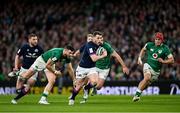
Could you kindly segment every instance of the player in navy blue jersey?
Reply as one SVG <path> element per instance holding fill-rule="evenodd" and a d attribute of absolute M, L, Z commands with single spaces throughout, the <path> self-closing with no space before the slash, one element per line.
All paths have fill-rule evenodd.
<path fill-rule="evenodd" d="M 15 60 L 13 72 L 10 74 L 8 75 L 12 77 L 13 75 L 18 76 L 17 82 L 16 84 L 16 88 L 17 96 L 13 99 L 12 99 L 11 103 L 13 104 L 17 104 L 17 100 L 18 100 L 22 97 L 28 93 L 32 85 L 33 86 L 35 84 L 37 77 L 38 73 L 35 73 L 31 78 L 27 80 L 27 84 L 25 86 L 21 87 L 21 85 L 19 83 L 19 76 L 18 75 L 25 73 L 39 56 L 43 53 L 43 49 L 38 45 L 38 39 L 37 35 L 33 34 L 29 34 L 28 37 L 28 43 L 23 45 L 18 51 L 15 57 Z M 23 60 L 22 58 L 22 64 L 20 70 L 19 69 L 21 63 L 20 62 L 22 56 Z"/>
<path fill-rule="evenodd" d="M 80 56 L 81 53 L 83 53 L 86 43 L 83 45 L 83 46 L 74 53 L 74 57 Z M 91 41 L 92 41 L 93 35 L 94 34 L 88 34 L 87 37 L 87 43 Z"/>
<path fill-rule="evenodd" d="M 81 48 L 80 51 L 83 50 L 79 65 L 76 70 L 76 82 L 75 82 L 72 94 L 69 99 L 69 105 L 74 105 L 74 102 L 75 98 L 79 91 L 82 87 L 84 83 L 84 79 L 85 81 L 87 77 L 88 78 L 90 82 L 89 85 L 89 87 L 95 87 L 97 85 L 98 77 L 98 73 L 96 72 L 95 63 L 98 60 L 107 56 L 107 51 L 103 51 L 102 55 L 98 56 L 96 55 L 96 51 L 101 43 L 102 37 L 103 39 L 103 34 L 101 32 L 97 31 L 96 30 L 93 34 L 92 39 L 93 40 L 85 44 L 85 47 L 84 45 L 82 50 Z"/>

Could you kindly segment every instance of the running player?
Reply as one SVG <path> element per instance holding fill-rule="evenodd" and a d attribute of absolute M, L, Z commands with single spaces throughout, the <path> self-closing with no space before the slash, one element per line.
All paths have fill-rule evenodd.
<path fill-rule="evenodd" d="M 17 82 L 16 84 L 16 88 L 17 96 L 13 99 L 11 101 L 12 104 L 17 104 L 17 101 L 21 98 L 27 94 L 31 87 L 35 84 L 37 77 L 38 73 L 34 73 L 34 75 L 29 79 L 28 79 L 26 87 L 25 86 L 21 87 L 20 88 L 19 81 L 19 77 L 18 75 L 21 74 L 25 73 L 30 67 L 33 64 L 37 57 L 38 57 L 43 53 L 43 49 L 38 45 L 38 39 L 37 35 L 33 34 L 29 34 L 28 37 L 28 43 L 23 45 L 18 51 L 15 58 L 15 65 L 13 70 L 14 71 L 7 75 L 11 77 L 16 76 L 18 76 Z M 19 71 L 20 64 L 20 60 L 21 56 L 23 58 L 22 62 L 22 66 L 21 67 Z M 25 92 L 21 92 L 25 87 L 27 91 Z"/>
<path fill-rule="evenodd" d="M 133 100 L 134 102 L 140 100 L 140 96 L 141 96 L 143 90 L 147 88 L 153 81 L 157 80 L 159 75 L 160 75 L 160 71 L 162 64 L 167 64 L 174 63 L 174 58 L 170 51 L 170 50 L 164 43 L 163 45 L 164 39 L 164 37 L 162 33 L 160 32 L 156 32 L 154 36 L 155 40 L 154 42 L 149 42 L 144 46 L 140 52 L 138 59 L 138 64 L 143 66 L 143 69 L 144 79 L 139 83 L 138 88 L 134 97 L 133 96 Z M 141 60 L 146 51 L 147 55 L 147 59 L 145 63 L 143 64 Z"/>
<path fill-rule="evenodd" d="M 107 56 L 103 58 L 98 60 L 96 63 L 96 70 L 98 73 L 99 78 L 96 87 L 93 88 L 91 93 L 92 93 L 93 96 L 96 92 L 96 88 L 98 90 L 100 90 L 104 84 L 105 81 L 109 73 L 111 64 L 110 62 L 111 58 L 112 57 L 116 58 L 119 63 L 121 64 L 123 72 L 126 74 L 129 74 L 129 70 L 125 64 L 121 57 L 112 47 L 109 43 L 102 40 L 101 41 L 102 43 L 101 47 L 103 47 L 107 52 Z M 83 101 L 79 102 L 81 103 L 85 103 L 88 97 L 88 92 L 90 89 L 86 86 L 88 86 L 87 84 L 84 88 L 84 92 Z"/>
<path fill-rule="evenodd" d="M 79 91 L 82 87 L 86 78 L 88 78 L 90 82 L 90 85 L 87 87 L 94 87 L 96 86 L 98 81 L 98 77 L 95 66 L 95 62 L 100 59 L 105 57 L 106 55 L 107 57 L 107 52 L 105 51 L 104 50 L 101 56 L 97 56 L 96 53 L 97 48 L 98 48 L 101 43 L 102 38 L 103 34 L 101 32 L 97 31 L 96 30 L 93 34 L 93 36 L 92 41 L 88 42 L 84 47 L 81 59 L 79 65 L 76 70 L 76 83 L 74 88 L 73 89 L 72 95 L 70 96 L 69 105 L 74 105 L 75 98 Z"/>
<path fill-rule="evenodd" d="M 74 75 L 74 71 L 72 67 L 72 65 L 70 61 L 70 58 L 74 52 L 74 48 L 72 46 L 68 45 L 67 44 L 65 48 L 54 48 L 50 50 L 49 50 L 37 58 L 35 62 L 31 66 L 26 73 L 24 73 L 21 75 L 20 76 L 21 86 L 23 86 L 24 82 L 29 78 L 35 73 L 39 71 L 45 70 L 44 71 L 48 80 L 48 83 L 45 88 L 41 98 L 39 102 L 41 104 L 49 104 L 47 100 L 47 97 L 53 86 L 55 82 L 56 77 L 60 75 L 61 75 L 61 71 L 55 69 L 55 64 L 57 61 L 61 61 L 59 62 L 66 60 L 64 61 L 68 64 L 67 65 L 66 67 L 72 79 L 74 80 L 75 76 Z M 26 93 L 26 90 L 22 90 L 25 91 Z"/>

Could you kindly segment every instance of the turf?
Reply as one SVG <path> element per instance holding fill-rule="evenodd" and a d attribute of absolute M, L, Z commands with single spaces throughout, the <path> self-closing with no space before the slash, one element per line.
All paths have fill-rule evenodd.
<path fill-rule="evenodd" d="M 11 113 L 15 112 L 18 113 L 22 112 L 37 113 L 41 112 L 42 113 L 57 112 L 55 113 L 70 112 L 68 113 L 77 112 L 84 112 L 88 113 L 93 112 L 103 113 L 108 112 L 106 113 L 117 112 L 143 112 L 141 113 L 146 112 L 146 113 L 151 112 L 180 112 L 180 95 L 166 95 L 146 96 L 142 96 L 141 100 L 138 102 L 132 102 L 132 96 L 101 96 L 103 95 L 95 96 L 91 96 L 86 104 L 81 104 L 79 103 L 81 99 L 81 95 L 77 97 L 76 101 L 74 106 L 69 106 L 68 103 L 68 95 L 50 95 L 48 99 L 51 104 L 49 105 L 39 105 L 38 102 L 40 95 L 29 95 L 23 98 L 19 101 L 17 105 L 12 105 L 10 102 L 14 95 L 0 95 L 0 112 L 7 112 Z"/>

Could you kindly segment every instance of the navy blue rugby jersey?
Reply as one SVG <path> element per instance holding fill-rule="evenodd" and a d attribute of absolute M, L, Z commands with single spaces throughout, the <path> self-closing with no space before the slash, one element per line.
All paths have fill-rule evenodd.
<path fill-rule="evenodd" d="M 38 57 L 44 52 L 42 48 L 38 45 L 37 45 L 33 47 L 29 47 L 31 46 L 29 44 L 25 44 L 18 50 L 17 55 L 18 55 L 23 57 L 22 66 L 23 68 L 28 69 L 29 69 L 32 64 L 33 64 L 37 57 Z"/>
<path fill-rule="evenodd" d="M 81 47 L 83 48 L 80 48 L 80 51 L 82 51 L 82 56 L 80 60 L 79 66 L 85 68 L 90 68 L 95 67 L 95 62 L 93 62 L 90 56 L 90 55 L 95 54 L 96 54 L 96 50 L 97 50 L 99 46 L 92 42 L 89 42 L 85 44 L 86 45 Z"/>

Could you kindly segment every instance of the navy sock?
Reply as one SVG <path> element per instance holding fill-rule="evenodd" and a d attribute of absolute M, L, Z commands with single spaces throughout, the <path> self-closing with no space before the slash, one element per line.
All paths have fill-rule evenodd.
<path fill-rule="evenodd" d="M 26 91 L 24 86 L 21 90 L 21 92 L 13 99 L 17 100 L 21 98 L 29 92 L 30 91 Z"/>
<path fill-rule="evenodd" d="M 73 88 L 73 90 L 72 95 L 70 99 L 75 100 L 76 95 L 80 92 L 78 91 L 77 90 Z"/>
<path fill-rule="evenodd" d="M 89 81 L 88 85 L 87 85 L 83 88 L 86 90 L 92 89 L 90 88 L 95 87 L 95 85 L 92 85 Z"/>

